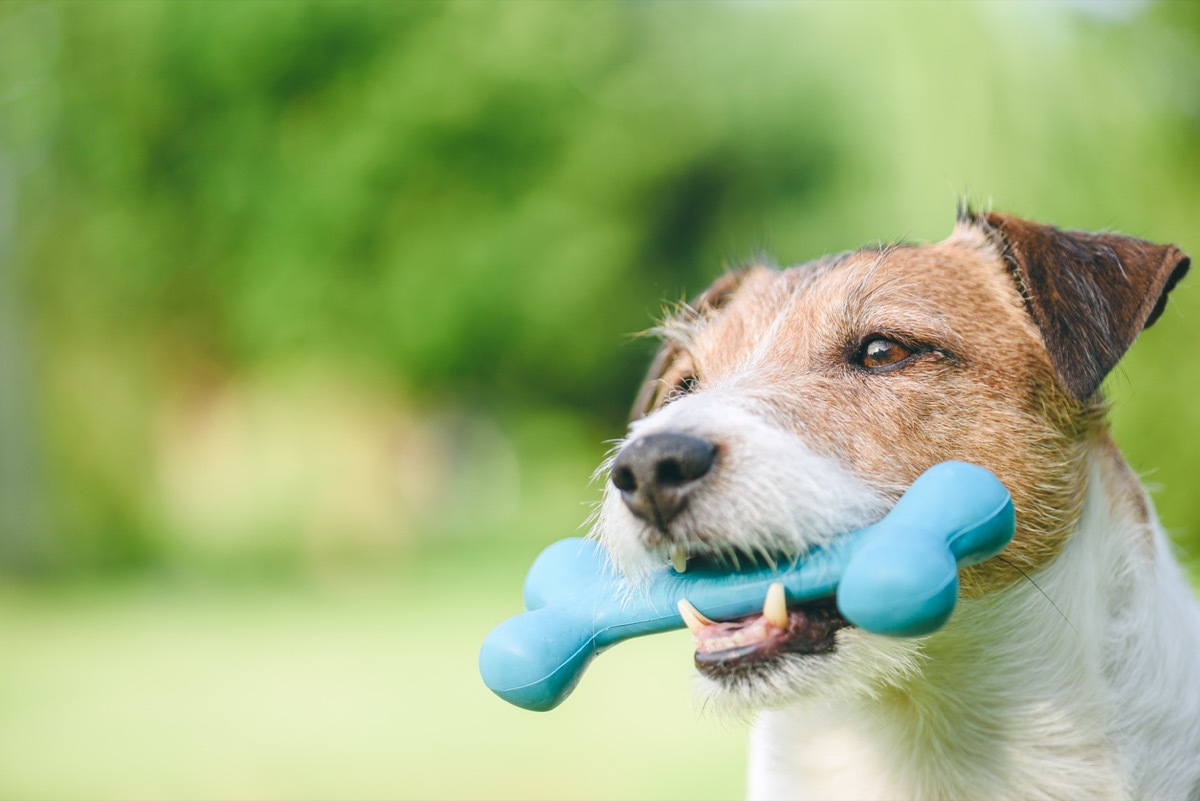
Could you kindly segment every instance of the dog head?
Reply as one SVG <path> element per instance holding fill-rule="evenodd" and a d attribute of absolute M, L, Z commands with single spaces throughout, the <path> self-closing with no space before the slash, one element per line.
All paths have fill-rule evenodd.
<path fill-rule="evenodd" d="M 1123 236 L 1063 231 L 1004 215 L 965 212 L 949 239 L 936 244 L 868 248 L 784 270 L 757 266 L 727 275 L 660 327 L 664 341 L 635 405 L 629 433 L 612 459 L 596 532 L 630 576 L 668 561 L 704 561 L 733 566 L 794 560 L 813 546 L 878 520 L 920 473 L 937 462 L 952 459 L 982 464 L 998 476 L 1013 494 L 1019 530 L 1005 556 L 962 572 L 962 593 L 968 599 L 1002 589 L 1054 557 L 1078 520 L 1085 487 L 1084 455 L 1104 425 L 1100 384 L 1141 330 L 1154 322 L 1189 263 L 1180 250 Z M 827 603 L 789 608 L 787 625 L 774 627 L 758 616 L 698 633 L 697 666 L 712 692 L 755 705 L 773 704 L 815 689 L 867 689 L 917 668 L 921 642 L 884 639 L 853 629 Z"/>

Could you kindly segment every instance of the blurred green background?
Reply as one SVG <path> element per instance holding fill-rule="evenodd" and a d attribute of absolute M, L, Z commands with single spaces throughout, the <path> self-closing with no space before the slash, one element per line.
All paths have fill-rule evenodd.
<path fill-rule="evenodd" d="M 0 4 L 0 797 L 25 799 L 734 798 L 743 790 L 745 724 L 705 716 L 691 700 L 687 635 L 634 642 L 603 658 L 570 702 L 547 716 L 510 709 L 483 689 L 474 669 L 478 644 L 491 625 L 519 609 L 520 577 L 541 546 L 579 530 L 599 492 L 590 475 L 623 419 L 653 344 L 629 335 L 649 326 L 662 302 L 698 292 L 726 266 L 763 254 L 784 265 L 878 240 L 945 237 L 958 198 L 1069 227 L 1117 229 L 1200 253 L 1200 6 L 1082 1 L 1038 4 L 417 2 Z M 1186 558 L 1200 547 L 1200 495 L 1195 488 L 1200 300 L 1185 280 L 1165 314 L 1108 382 L 1118 443 L 1158 492 L 1159 511 Z"/>

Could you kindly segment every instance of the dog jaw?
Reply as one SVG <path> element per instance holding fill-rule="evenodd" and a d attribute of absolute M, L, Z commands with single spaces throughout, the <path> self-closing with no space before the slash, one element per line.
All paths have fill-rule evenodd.
<path fill-rule="evenodd" d="M 847 628 L 837 631 L 835 648 L 827 653 L 814 655 L 780 654 L 754 671 L 731 677 L 714 678 L 701 673 L 696 677 L 696 691 L 704 708 L 723 716 L 749 721 L 759 711 L 785 709 L 799 702 L 820 699 L 822 703 L 861 698 L 877 698 L 889 687 L 901 687 L 919 673 L 923 659 L 922 645 L 918 640 L 894 638 L 871 634 L 856 628 Z"/>

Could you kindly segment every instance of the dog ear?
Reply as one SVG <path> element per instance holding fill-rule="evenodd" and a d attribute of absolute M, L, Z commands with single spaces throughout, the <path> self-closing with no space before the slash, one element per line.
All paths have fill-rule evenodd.
<path fill-rule="evenodd" d="M 647 415 L 655 408 L 662 396 L 670 388 L 663 386 L 662 379 L 671 366 L 681 356 L 681 349 L 677 344 L 667 341 L 659 348 L 638 393 L 632 408 L 630 418 L 631 422 Z M 688 306 L 698 315 L 718 310 L 728 302 L 740 286 L 749 269 L 743 269 L 728 272 L 722 275 Z"/>
<path fill-rule="evenodd" d="M 1174 245 L 1159 245 L 1123 235 L 1065 231 L 1002 214 L 990 213 L 973 217 L 999 246 L 1017 281 L 1027 308 L 1042 334 L 1052 364 L 1063 385 L 1079 402 L 1088 401 L 1140 332 L 1154 323 L 1162 313 L 1170 292 L 1186 273 L 1191 259 Z"/>

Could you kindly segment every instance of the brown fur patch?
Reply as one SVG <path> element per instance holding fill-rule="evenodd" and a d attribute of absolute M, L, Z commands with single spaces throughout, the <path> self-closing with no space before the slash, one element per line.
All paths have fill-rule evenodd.
<path fill-rule="evenodd" d="M 966 209 L 950 239 L 934 245 L 871 248 L 783 270 L 755 267 L 725 276 L 660 328 L 665 341 L 635 406 L 635 418 L 691 391 L 726 390 L 756 399 L 774 425 L 799 435 L 813 449 L 848 465 L 866 481 L 894 500 L 931 464 L 953 459 L 982 464 L 998 476 L 1012 494 L 1019 528 L 1003 556 L 962 571 L 962 593 L 969 598 L 1007 586 L 1053 559 L 1077 524 L 1088 482 L 1088 452 L 1100 453 L 1103 479 L 1118 512 L 1143 524 L 1148 551 L 1152 549 L 1151 512 L 1144 492 L 1108 435 L 1099 383 L 1141 331 L 1161 314 L 1168 293 L 1186 272 L 1189 258 L 1177 249 L 1123 236 L 1065 231 L 998 214 L 978 215 Z M 898 342 L 914 355 L 882 370 L 869 370 L 856 361 L 864 346 L 875 337 Z"/>
<path fill-rule="evenodd" d="M 996 239 L 1016 276 L 1030 313 L 1042 332 L 1050 359 L 1063 385 L 1079 399 L 1089 398 L 1143 329 L 1153 324 L 1163 311 L 1169 293 L 1186 273 L 1190 264 L 1188 256 L 1172 245 L 1163 246 L 1121 235 L 1063 230 L 1001 214 L 991 213 L 973 220 Z"/>
<path fill-rule="evenodd" d="M 1040 335 L 1000 254 L 985 238 L 964 231 L 936 245 L 886 247 L 780 271 L 759 267 L 746 272 L 720 312 L 695 315 L 666 324 L 663 375 L 684 371 L 693 376 L 696 390 L 733 389 L 764 401 L 774 424 L 798 434 L 816 450 L 840 460 L 892 498 L 898 497 L 922 471 L 938 462 L 954 458 L 987 466 L 1011 489 L 1020 529 L 1004 557 L 1026 573 L 1054 557 L 1078 518 L 1085 489 L 1085 444 L 1104 416 L 1097 402 L 1081 402 L 1061 386 Z M 892 338 L 919 352 L 896 369 L 873 373 L 853 364 L 852 355 L 873 336 Z M 969 597 L 1005 586 L 1022 577 L 1009 563 L 993 560 L 963 572 L 962 591 Z M 655 406 L 669 399 L 659 392 Z"/>

